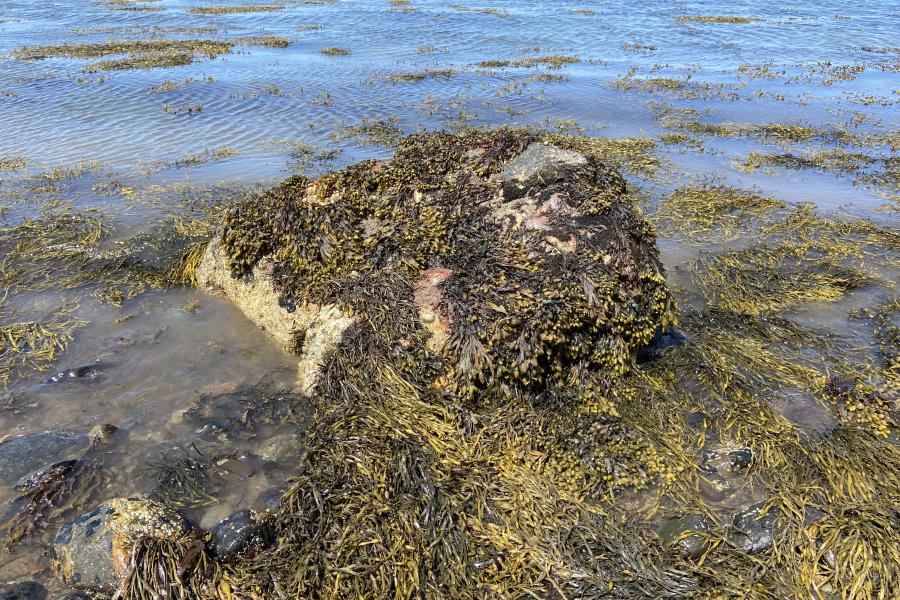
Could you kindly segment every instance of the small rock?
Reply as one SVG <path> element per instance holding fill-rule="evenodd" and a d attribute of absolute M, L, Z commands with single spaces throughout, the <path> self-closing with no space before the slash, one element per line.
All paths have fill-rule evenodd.
<path fill-rule="evenodd" d="M 701 473 L 700 484 L 700 491 L 702 496 L 708 500 L 716 502 L 723 500 L 731 494 L 732 489 L 728 481 L 724 477 L 713 471 Z"/>
<path fill-rule="evenodd" d="M 694 560 L 700 557 L 706 549 L 706 543 L 701 535 L 684 535 L 690 532 L 699 532 L 711 530 L 712 525 L 706 518 L 698 515 L 686 515 L 679 518 L 667 520 L 658 530 L 657 534 L 665 545 L 674 547 L 683 555 Z"/>
<path fill-rule="evenodd" d="M 124 436 L 125 431 L 114 425 L 106 423 L 96 426 L 90 431 L 89 436 L 96 442 L 107 444 L 120 439 Z"/>
<path fill-rule="evenodd" d="M 773 541 L 773 529 L 777 522 L 780 512 L 777 508 L 773 508 L 764 514 L 761 512 L 766 504 L 761 502 L 753 505 L 743 511 L 736 513 L 733 519 L 733 525 L 732 540 L 744 550 L 752 555 L 764 552 L 772 547 Z"/>
<path fill-rule="evenodd" d="M 86 435 L 63 432 L 43 432 L 35 434 L 14 438 L 0 444 L 0 481 L 9 482 L 15 481 L 24 475 L 50 463 L 55 459 L 66 453 L 85 447 L 90 439 Z"/>
<path fill-rule="evenodd" d="M 144 537 L 153 537 L 161 539 L 175 539 L 187 533 L 187 525 L 178 513 L 153 500 L 141 498 L 118 498 L 106 502 L 93 510 L 81 515 L 60 528 L 53 541 L 53 569 L 64 582 L 77 588 L 112 592 L 118 587 L 122 576 L 126 573 L 133 544 Z"/>
<path fill-rule="evenodd" d="M 263 510 L 269 511 L 273 511 L 279 508 L 283 491 L 277 488 L 263 491 L 257 497 L 253 504 Z"/>
<path fill-rule="evenodd" d="M 728 453 L 728 459 L 732 473 L 737 474 L 743 473 L 745 471 L 750 467 L 753 461 L 753 452 L 748 448 L 742 448 Z"/>
<path fill-rule="evenodd" d="M 65 369 L 55 374 L 48 378 L 47 383 L 61 383 L 69 381 L 82 381 L 99 379 L 98 378 L 113 365 L 106 363 L 97 362 L 92 364 L 74 368 Z"/>
<path fill-rule="evenodd" d="M 4 588 L 0 593 L 0 600 L 45 600 L 47 597 L 46 589 L 39 583 L 34 581 L 27 581 Z"/>
<path fill-rule="evenodd" d="M 300 454 L 301 444 L 297 437 L 291 434 L 284 434 L 273 437 L 264 447 L 259 449 L 258 453 L 261 458 L 266 461 L 278 464 L 284 464 L 289 461 L 296 461 Z"/>
<path fill-rule="evenodd" d="M 210 530 L 213 537 L 213 549 L 217 556 L 226 560 L 237 555 L 255 551 L 264 547 L 272 542 L 272 532 L 269 524 L 259 519 L 253 511 L 247 509 L 236 512 Z"/>
<path fill-rule="evenodd" d="M 661 358 L 665 353 L 673 348 L 683 345 L 688 339 L 677 329 L 673 327 L 664 331 L 659 327 L 652 341 L 646 346 L 637 350 L 636 357 L 636 361 L 640 364 L 646 363 Z"/>

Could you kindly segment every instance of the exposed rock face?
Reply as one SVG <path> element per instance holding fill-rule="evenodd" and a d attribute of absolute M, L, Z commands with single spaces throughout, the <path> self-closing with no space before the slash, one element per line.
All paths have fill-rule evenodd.
<path fill-rule="evenodd" d="M 314 386 L 324 355 L 335 347 L 343 334 L 355 321 L 335 306 L 310 304 L 304 307 L 284 306 L 279 301 L 279 293 L 275 287 L 272 276 L 273 263 L 271 259 L 262 259 L 253 269 L 251 274 L 240 278 L 233 277 L 229 269 L 227 258 L 221 247 L 221 237 L 216 237 L 209 244 L 197 271 L 198 285 L 207 290 L 224 294 L 233 303 L 250 319 L 274 338 L 286 353 L 298 353 L 301 358 L 299 366 L 297 386 L 302 393 L 309 393 Z"/>
<path fill-rule="evenodd" d="M 298 388 L 309 395 L 319 381 L 323 362 L 361 322 L 386 341 L 410 347 L 423 340 L 426 351 L 440 355 L 448 362 L 447 389 L 469 397 L 486 386 L 541 386 L 567 378 L 572 368 L 601 367 L 614 374 L 624 372 L 634 352 L 668 324 L 671 303 L 656 251 L 653 231 L 629 203 L 624 180 L 616 171 L 573 149 L 550 145 L 529 133 L 502 130 L 492 133 L 424 134 L 404 139 L 392 161 L 367 161 L 313 181 L 296 175 L 227 214 L 222 232 L 210 243 L 196 274 L 201 288 L 222 292 L 287 351 L 299 354 Z M 373 309 L 387 300 L 394 310 Z"/>
<path fill-rule="evenodd" d="M 53 569 L 64 582 L 77 588 L 110 592 L 116 590 L 127 571 L 131 551 L 135 543 L 146 536 L 161 539 L 174 539 L 187 533 L 187 525 L 179 514 L 152 500 L 140 498 L 120 498 L 108 501 L 91 511 L 80 516 L 61 527 L 53 541 Z"/>

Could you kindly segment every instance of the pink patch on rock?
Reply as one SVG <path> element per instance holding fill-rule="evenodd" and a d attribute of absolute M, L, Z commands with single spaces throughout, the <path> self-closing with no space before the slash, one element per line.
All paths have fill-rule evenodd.
<path fill-rule="evenodd" d="M 427 344 L 428 349 L 438 353 L 443 347 L 450 336 L 450 328 L 452 324 L 452 320 L 449 315 L 443 314 L 440 308 L 443 297 L 439 286 L 453 275 L 452 270 L 444 268 L 427 269 L 416 283 L 414 294 L 414 300 L 419 310 L 420 321 L 425 329 L 431 334 Z"/>

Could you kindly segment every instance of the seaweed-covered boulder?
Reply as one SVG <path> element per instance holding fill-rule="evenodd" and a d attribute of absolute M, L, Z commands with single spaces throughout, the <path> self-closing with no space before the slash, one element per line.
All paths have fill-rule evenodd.
<path fill-rule="evenodd" d="M 176 539 L 187 533 L 187 525 L 179 514 L 155 501 L 142 498 L 118 498 L 106 502 L 61 527 L 53 541 L 53 569 L 64 582 L 77 588 L 110 592 L 115 591 L 128 568 L 131 552 L 135 544 L 143 538 Z"/>
<path fill-rule="evenodd" d="M 667 328 L 673 310 L 655 245 L 655 233 L 630 202 L 622 176 L 579 149 L 552 145 L 532 133 L 500 129 L 494 132 L 432 133 L 405 137 L 390 161 L 364 161 L 314 181 L 297 175 L 230 210 L 220 233 L 209 245 L 196 273 L 201 287 L 222 292 L 289 351 L 300 354 L 299 387 L 309 394 L 319 381 L 322 363 L 361 322 L 394 345 L 422 348 L 442 361 L 443 376 L 436 383 L 448 392 L 471 398 L 483 389 L 535 388 L 572 379 L 585 367 L 620 374 L 627 369 L 636 350 L 651 341 L 659 328 Z M 392 310 L 381 310 L 387 298 Z"/>

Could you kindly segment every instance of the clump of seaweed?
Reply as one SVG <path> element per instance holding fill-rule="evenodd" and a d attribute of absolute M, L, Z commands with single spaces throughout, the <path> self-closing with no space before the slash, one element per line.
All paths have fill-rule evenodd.
<path fill-rule="evenodd" d="M 85 322 L 72 316 L 74 306 L 64 306 L 45 318 L 34 320 L 17 320 L 15 313 L 4 307 L 5 298 L 0 303 L 0 387 L 6 387 L 13 379 L 34 371 L 46 371 L 51 368 L 58 354 L 62 352 L 73 338 L 74 332 Z"/>
<path fill-rule="evenodd" d="M 474 12 L 502 18 L 507 16 L 506 12 L 496 8 L 486 7 L 473 7 L 462 4 L 452 4 L 448 7 L 461 12 Z"/>
<path fill-rule="evenodd" d="M 287 8 L 283 5 L 269 4 L 249 4 L 249 5 L 189 7 L 184 10 L 190 14 L 210 15 L 235 14 L 281 11 Z"/>
<path fill-rule="evenodd" d="M 15 50 L 11 55 L 18 60 L 40 60 L 60 57 L 85 59 L 103 57 L 113 55 L 129 55 L 124 58 L 99 61 L 95 63 L 89 63 L 85 68 L 90 72 L 139 68 L 146 69 L 160 67 L 168 67 L 190 64 L 200 57 L 213 59 L 220 55 L 232 53 L 234 46 L 246 46 L 285 47 L 291 43 L 287 39 L 274 36 L 260 36 L 218 40 L 187 39 L 179 40 L 153 39 L 149 40 L 112 40 L 97 43 L 65 44 L 50 46 L 27 46 Z"/>
<path fill-rule="evenodd" d="M 846 292 L 862 287 L 877 280 L 872 274 L 859 268 L 842 264 L 841 260 L 823 255 L 808 245 L 786 242 L 778 246 L 758 245 L 745 249 L 703 256 L 692 263 L 690 268 L 700 289 L 710 304 L 738 313 L 753 315 L 768 311 L 798 307 L 811 302 L 831 302 L 842 299 Z"/>
<path fill-rule="evenodd" d="M 717 240 L 727 241 L 736 239 L 744 233 L 751 221 L 762 219 L 777 209 L 783 209 L 787 206 L 784 202 L 755 193 L 721 184 L 696 186 L 682 186 L 671 193 L 660 205 L 655 215 L 655 220 L 669 236 L 675 234 L 697 242 L 705 242 Z"/>
<path fill-rule="evenodd" d="M 104 433 L 99 433 L 81 457 L 56 463 L 29 475 L 26 479 L 16 484 L 16 489 L 21 495 L 18 501 L 24 501 L 24 505 L 15 514 L 6 525 L 7 531 L 6 548 L 10 549 L 24 539 L 36 535 L 72 511 L 82 508 L 91 498 L 94 491 L 101 483 L 102 459 L 100 455 L 104 442 Z"/>
<path fill-rule="evenodd" d="M 223 581 L 218 588 L 211 588 L 210 582 L 221 581 L 221 568 L 207 550 L 205 538 L 201 532 L 194 530 L 176 540 L 147 537 L 137 541 L 130 555 L 126 573 L 114 598 L 134 600 L 155 600 L 162 597 L 183 600 L 207 597 L 232 598 L 228 584 Z"/>
<path fill-rule="evenodd" d="M 331 138 L 338 142 L 352 140 L 363 145 L 373 145 L 389 147 L 395 147 L 402 136 L 402 131 L 398 125 L 399 119 L 395 117 L 390 117 L 386 119 L 372 119 L 364 118 L 359 124 L 343 126 L 332 133 Z"/>
<path fill-rule="evenodd" d="M 192 445 L 189 449 L 178 449 L 164 453 L 148 461 L 145 470 L 145 475 L 155 483 L 149 497 L 171 506 L 179 508 L 204 506 L 215 501 L 215 497 L 209 493 L 212 483 L 210 471 L 211 462 Z"/>
<path fill-rule="evenodd" d="M 456 76 L 460 71 L 450 68 L 444 68 L 442 69 L 424 69 L 417 71 L 391 73 L 383 76 L 382 79 L 397 84 L 401 83 L 420 82 L 432 78 L 436 78 L 449 79 Z"/>
<path fill-rule="evenodd" d="M 734 16 L 698 15 L 682 15 L 675 18 L 677 23 L 705 23 L 728 24 L 748 24 L 761 21 L 761 19 L 756 17 Z"/>
<path fill-rule="evenodd" d="M 351 53 L 350 49 L 339 47 L 327 47 L 320 50 L 319 53 L 328 56 L 343 56 L 350 55 Z"/>
<path fill-rule="evenodd" d="M 469 132 L 455 137 L 448 134 L 420 134 L 400 140 L 394 159 L 384 165 L 366 162 L 320 178 L 313 187 L 304 177 L 293 176 L 270 192 L 241 205 L 226 216 L 223 243 L 235 276 L 246 274 L 264 255 L 272 253 L 285 305 L 341 301 L 342 282 L 355 281 L 381 269 L 394 269 L 411 278 L 405 293 L 411 293 L 411 282 L 431 266 L 460 273 L 445 285 L 446 307 L 455 326 L 448 347 L 457 360 L 449 386 L 467 396 L 491 384 L 545 385 L 549 380 L 567 380 L 575 375 L 569 366 L 583 362 L 621 372 L 627 368 L 631 349 L 646 342 L 671 311 L 660 266 L 643 262 L 652 255 L 652 233 L 624 201 L 625 184 L 615 172 L 592 160 L 586 168 L 585 183 L 566 191 L 572 206 L 590 217 L 583 234 L 568 230 L 557 233 L 574 248 L 561 263 L 538 260 L 527 245 L 504 234 L 500 219 L 492 216 L 491 199 L 499 185 L 483 179 L 499 173 L 504 158 L 509 159 L 539 138 L 528 133 L 504 130 L 494 133 Z M 638 295 L 630 304 L 616 307 L 614 287 Z M 634 240 L 621 245 L 608 242 L 609 231 L 621 229 L 621 238 Z M 610 272 L 629 272 L 628 286 L 610 281 Z M 577 145 L 579 139 L 559 137 L 560 145 Z M 459 170 L 457 184 L 446 179 Z M 615 335 L 608 327 L 617 322 Z"/>
<path fill-rule="evenodd" d="M 583 60 L 578 57 L 563 55 L 545 55 L 543 56 L 527 56 L 515 59 L 505 60 L 487 60 L 479 62 L 476 66 L 483 68 L 505 68 L 509 67 L 522 68 L 533 68 L 539 66 L 546 66 L 552 69 L 559 69 L 566 65 L 579 63 Z"/>
<path fill-rule="evenodd" d="M 0 158 L 0 172 L 9 172 L 21 170 L 28 164 L 24 157 L 16 156 L 8 157 Z"/>

